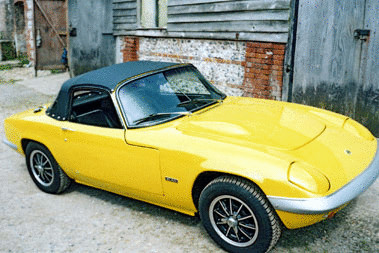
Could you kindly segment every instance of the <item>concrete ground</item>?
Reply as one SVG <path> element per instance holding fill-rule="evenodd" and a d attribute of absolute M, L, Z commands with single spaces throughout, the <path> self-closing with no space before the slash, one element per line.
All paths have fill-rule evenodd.
<path fill-rule="evenodd" d="M 68 191 L 60 195 L 43 194 L 34 184 L 27 173 L 24 157 L 0 143 L 0 252 L 173 252 L 223 252 L 210 238 L 203 228 L 199 219 L 141 202 L 82 185 L 73 184 Z M 309 227 L 295 230 L 284 230 L 278 244 L 271 252 L 379 252 L 379 179 L 368 190 L 336 215 L 333 219 L 327 220 Z M 52 75 L 48 72 L 41 72 L 38 78 L 33 77 L 33 71 L 24 68 L 0 71 L 0 137 L 4 135 L 3 120 L 14 113 L 49 102 L 53 101 L 62 83 L 69 78 L 67 73 Z"/>

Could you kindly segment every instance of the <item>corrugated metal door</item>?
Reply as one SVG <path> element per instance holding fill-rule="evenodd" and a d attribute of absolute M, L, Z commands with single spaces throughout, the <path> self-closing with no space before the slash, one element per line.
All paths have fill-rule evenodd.
<path fill-rule="evenodd" d="M 66 39 L 67 35 L 66 30 L 66 0 L 34 0 L 35 35 L 36 53 L 36 70 L 47 69 L 63 69 L 66 67 L 62 64 L 61 59 L 63 51 L 67 44 Z"/>
<path fill-rule="evenodd" d="M 327 1 L 300 1 L 298 16 L 296 44 L 294 60 L 294 71 L 292 93 L 292 101 L 324 108 L 348 115 L 366 125 L 375 135 L 379 136 L 379 37 L 379 1 L 371 0 L 343 1 L 339 0 Z"/>

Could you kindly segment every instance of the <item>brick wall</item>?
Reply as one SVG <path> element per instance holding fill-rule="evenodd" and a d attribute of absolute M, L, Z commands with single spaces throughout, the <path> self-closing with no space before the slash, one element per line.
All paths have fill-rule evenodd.
<path fill-rule="evenodd" d="M 218 88 L 228 95 L 235 96 L 245 96 L 280 100 L 282 91 L 282 81 L 285 48 L 285 44 L 275 43 L 234 41 L 187 39 L 132 37 L 126 36 L 117 39 L 121 41 L 118 51 L 122 53 L 122 62 L 137 60 L 168 61 L 168 62 L 191 63 L 195 65 L 205 77 L 213 83 Z"/>
<path fill-rule="evenodd" d="M 275 99 L 279 100 L 281 98 L 283 79 L 283 71 L 285 48 L 285 44 L 254 42 L 246 42 L 246 58 L 243 91 L 244 89 L 244 96 L 263 98 Z"/>
<path fill-rule="evenodd" d="M 123 38 L 123 42 L 121 46 L 121 49 L 123 62 L 131 61 L 135 61 L 138 60 L 139 44 L 139 38 L 137 37 L 131 37 L 127 36 Z"/>

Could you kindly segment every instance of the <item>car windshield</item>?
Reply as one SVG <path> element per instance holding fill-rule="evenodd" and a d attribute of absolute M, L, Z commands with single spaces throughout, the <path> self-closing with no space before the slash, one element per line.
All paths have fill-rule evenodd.
<path fill-rule="evenodd" d="M 203 108 L 222 101 L 226 96 L 223 94 L 206 81 L 204 77 L 192 66 L 187 66 L 162 72 L 135 80 L 119 88 L 118 97 L 129 127 L 138 127 L 149 126 L 159 124 L 193 112 Z"/>

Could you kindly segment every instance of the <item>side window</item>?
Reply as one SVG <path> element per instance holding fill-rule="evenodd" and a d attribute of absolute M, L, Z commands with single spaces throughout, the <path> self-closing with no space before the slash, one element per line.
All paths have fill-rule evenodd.
<path fill-rule="evenodd" d="M 122 128 L 120 121 L 110 96 L 108 92 L 102 90 L 96 89 L 79 89 L 81 90 L 76 90 L 72 93 L 71 106 L 71 110 L 69 118 L 69 121 L 83 124 L 102 127 L 115 128 Z"/>

